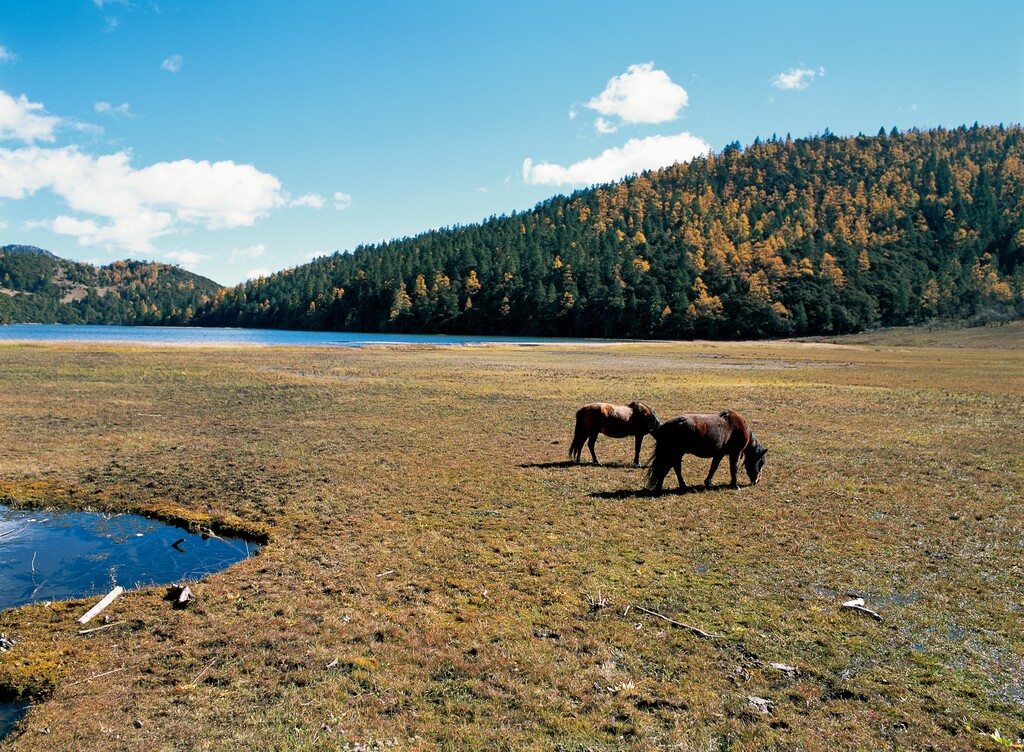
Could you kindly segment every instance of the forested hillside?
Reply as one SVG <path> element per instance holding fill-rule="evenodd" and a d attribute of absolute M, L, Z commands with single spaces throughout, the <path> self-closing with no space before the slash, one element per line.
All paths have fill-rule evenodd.
<path fill-rule="evenodd" d="M 908 324 L 936 317 L 1009 316 L 1021 314 L 1024 275 L 1024 131 L 1019 127 L 973 127 L 840 138 L 829 134 L 808 139 L 772 138 L 658 171 L 546 201 L 531 211 L 340 253 L 221 292 L 197 312 L 197 323 L 216 325 L 379 331 L 453 332 L 612 337 L 754 337 L 847 332 L 882 325 Z"/>
<path fill-rule="evenodd" d="M 9 245 L 0 247 L 0 323 L 64 323 L 144 325 L 189 323 L 196 309 L 213 298 L 219 286 L 211 280 L 169 265 L 137 261 L 118 261 L 102 267 L 60 259 L 48 251 L 28 246 Z"/>

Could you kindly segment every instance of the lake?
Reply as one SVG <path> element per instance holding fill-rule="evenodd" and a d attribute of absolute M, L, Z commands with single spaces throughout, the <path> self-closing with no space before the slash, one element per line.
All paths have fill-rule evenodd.
<path fill-rule="evenodd" d="M 396 334 L 377 334 L 342 332 L 321 332 L 261 329 L 182 327 L 163 327 L 43 324 L 13 324 L 0 327 L 0 341 L 24 340 L 42 341 L 117 342 L 145 344 L 155 343 L 187 345 L 206 345 L 237 344 L 263 346 L 332 346 L 353 347 L 375 345 L 415 344 L 458 345 L 491 343 L 527 344 L 545 342 L 581 342 L 585 340 L 564 340 L 522 337 Z"/>

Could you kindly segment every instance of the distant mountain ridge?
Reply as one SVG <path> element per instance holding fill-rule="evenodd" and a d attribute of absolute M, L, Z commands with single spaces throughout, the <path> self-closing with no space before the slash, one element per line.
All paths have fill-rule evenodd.
<path fill-rule="evenodd" d="M 17 254 L 24 254 L 45 256 L 56 259 L 60 257 L 47 250 L 28 245 L 7 245 L 0 247 L 0 253 L 8 254 L 12 255 Z"/>
<path fill-rule="evenodd" d="M 194 311 L 213 298 L 220 286 L 214 281 L 170 265 L 141 261 L 118 261 L 101 267 L 60 258 L 48 250 L 26 245 L 5 245 L 0 248 L 0 324 L 15 323 L 119 324 L 126 325 L 186 324 L 191 321 Z"/>
<path fill-rule="evenodd" d="M 736 142 L 722 152 L 543 202 L 530 211 L 334 254 L 221 292 L 195 312 L 196 324 L 383 332 L 506 334 L 533 336 L 725 339 L 844 333 L 879 326 L 910 324 L 936 318 L 1007 318 L 1024 314 L 1024 131 L 1020 126 L 968 126 L 840 138 L 828 132 L 812 138 L 758 140 L 744 149 Z"/>

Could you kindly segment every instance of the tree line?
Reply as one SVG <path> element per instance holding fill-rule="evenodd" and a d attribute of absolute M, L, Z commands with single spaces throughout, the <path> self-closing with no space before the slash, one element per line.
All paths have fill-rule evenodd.
<path fill-rule="evenodd" d="M 841 138 L 829 133 L 806 139 L 773 138 L 743 148 L 736 142 L 720 153 L 548 200 L 529 211 L 339 253 L 222 291 L 195 312 L 195 324 L 362 331 L 650 338 L 739 338 L 842 333 L 885 325 L 905 325 L 940 317 L 1011 317 L 1024 313 L 1024 131 L 1019 127 L 974 127 L 897 132 Z"/>
<path fill-rule="evenodd" d="M 8 245 L 0 248 L 0 324 L 29 322 L 36 323 L 149 325 L 184 325 L 192 322 L 196 311 L 211 301 L 219 288 L 216 282 L 173 266 L 145 261 L 118 261 L 102 267 L 61 259 L 47 251 L 29 246 Z"/>

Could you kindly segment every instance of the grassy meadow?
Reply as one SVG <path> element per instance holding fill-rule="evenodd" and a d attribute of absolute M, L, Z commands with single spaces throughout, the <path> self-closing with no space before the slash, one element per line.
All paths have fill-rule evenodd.
<path fill-rule="evenodd" d="M 192 585 L 198 599 L 186 610 L 173 610 L 162 589 L 132 591 L 108 608 L 111 628 L 81 636 L 75 621 L 96 599 L 0 611 L 0 630 L 18 643 L 0 657 L 0 689 L 38 702 L 0 749 L 551 750 L 969 750 L 1002 748 L 1024 737 L 1024 531 L 1024 324 L 971 330 L 891 330 L 824 342 L 715 343 L 287 349 L 0 343 L 0 504 L 144 512 L 269 541 L 258 556 Z M 708 492 L 643 494 L 644 470 L 631 467 L 632 440 L 598 439 L 603 468 L 567 462 L 575 410 L 587 401 L 647 399 L 662 417 L 732 408 L 746 416 L 769 451 L 761 484 L 730 491 L 725 462 Z M 708 461 L 686 457 L 683 476 L 693 485 L 703 480 Z M 840 605 L 857 595 L 882 621 Z M 711 633 L 706 638 L 646 611 Z"/>

